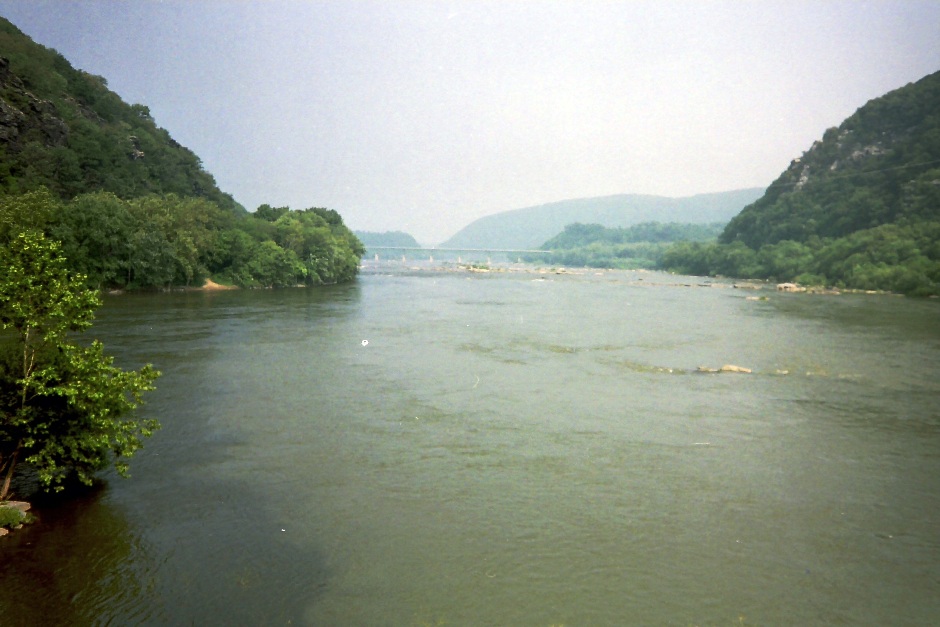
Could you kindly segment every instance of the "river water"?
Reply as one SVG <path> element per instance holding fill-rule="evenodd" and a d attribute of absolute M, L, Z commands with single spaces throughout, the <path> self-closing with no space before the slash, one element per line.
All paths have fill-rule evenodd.
<path fill-rule="evenodd" d="M 940 312 L 937 303 L 885 296 L 781 294 L 652 273 L 618 272 L 563 274 L 390 271 L 379 265 L 352 284 L 327 288 L 109 297 L 93 330 L 125 368 L 149 361 L 164 372 L 143 413 L 164 425 L 132 462 L 130 481 L 106 473 L 104 486 L 73 501 L 40 507 L 40 522 L 0 541 L 0 623 L 7 625 L 316 625 L 931 624 L 940 618 Z M 696 367 L 750 367 L 752 374 L 702 374 Z"/>

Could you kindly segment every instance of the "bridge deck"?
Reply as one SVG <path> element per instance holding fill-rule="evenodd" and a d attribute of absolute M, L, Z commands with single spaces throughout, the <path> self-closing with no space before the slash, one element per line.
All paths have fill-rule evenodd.
<path fill-rule="evenodd" d="M 370 251 L 388 250 L 405 251 L 417 251 L 433 253 L 436 252 L 454 252 L 458 253 L 463 252 L 500 253 L 536 253 L 547 254 L 553 252 L 548 250 L 510 249 L 465 248 L 414 247 L 396 246 L 366 246 L 366 249 Z"/>

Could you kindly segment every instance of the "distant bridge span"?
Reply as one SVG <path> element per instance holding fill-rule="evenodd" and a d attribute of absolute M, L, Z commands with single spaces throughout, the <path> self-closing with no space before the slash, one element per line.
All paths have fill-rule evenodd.
<path fill-rule="evenodd" d="M 524 253 L 549 254 L 553 251 L 546 250 L 512 249 L 469 248 L 456 248 L 422 247 L 389 246 L 366 246 L 367 251 L 379 251 L 383 250 L 392 251 L 417 251 L 433 253 L 436 252 L 444 252 L 463 253 L 467 252 L 478 253 Z"/>

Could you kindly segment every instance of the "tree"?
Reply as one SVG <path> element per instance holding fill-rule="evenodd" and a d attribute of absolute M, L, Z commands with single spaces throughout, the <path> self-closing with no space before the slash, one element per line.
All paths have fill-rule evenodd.
<path fill-rule="evenodd" d="M 303 263 L 292 250 L 285 250 L 271 240 L 258 243 L 252 250 L 250 261 L 246 265 L 247 273 L 260 284 L 266 287 L 283 287 L 295 285 L 302 282 L 306 275 L 306 269 Z"/>
<path fill-rule="evenodd" d="M 46 188 L 16 196 L 0 196 L 0 242 L 7 242 L 19 232 L 29 229 L 40 231 L 44 230 L 55 214 L 61 210 L 60 204 Z"/>
<path fill-rule="evenodd" d="M 105 468 L 112 462 L 121 476 L 127 476 L 127 460 L 160 425 L 154 420 L 135 420 L 124 417 L 142 402 L 142 393 L 153 389 L 159 373 L 149 364 L 137 371 L 126 371 L 112 365 L 113 358 L 105 355 L 100 341 L 81 346 L 72 340 L 73 335 L 90 327 L 95 309 L 101 304 L 96 293 L 84 287 L 84 276 L 70 276 L 58 244 L 35 230 L 20 232 L 0 251 L 0 431 L 0 501 L 8 496 L 11 479 L 20 460 L 36 469 L 41 485 L 59 491 L 70 476 L 90 485 L 95 471 Z"/>
<path fill-rule="evenodd" d="M 61 242 L 63 252 L 69 262 L 70 269 L 87 277 L 89 286 L 100 288 L 112 286 L 122 286 L 126 283 L 132 251 L 133 235 L 140 225 L 129 211 L 126 203 L 110 192 L 97 192 L 79 196 L 69 202 L 66 209 L 58 213 L 58 219 L 49 231 L 54 239 Z"/>

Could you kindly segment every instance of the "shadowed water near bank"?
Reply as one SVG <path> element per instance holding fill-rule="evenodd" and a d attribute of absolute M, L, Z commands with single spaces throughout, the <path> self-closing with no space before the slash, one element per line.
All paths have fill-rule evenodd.
<path fill-rule="evenodd" d="M 572 274 L 383 272 L 364 274 L 356 284 L 314 290 L 236 291 L 124 296 L 107 300 L 95 329 L 123 366 L 151 360 L 165 374 L 145 410 L 165 425 L 134 461 L 131 481 L 108 477 L 107 486 L 71 504 L 40 512 L 40 523 L 0 542 L 0 612 L 24 625 L 48 616 L 60 623 L 243 624 L 731 624 L 884 623 L 927 623 L 940 612 L 940 461 L 936 454 L 940 440 L 940 329 L 937 304 L 889 297 L 777 295 L 756 302 L 740 289 L 682 289 L 641 283 L 693 283 L 699 279 L 624 272 Z M 697 374 L 699 365 L 748 367 L 752 374 Z"/>

